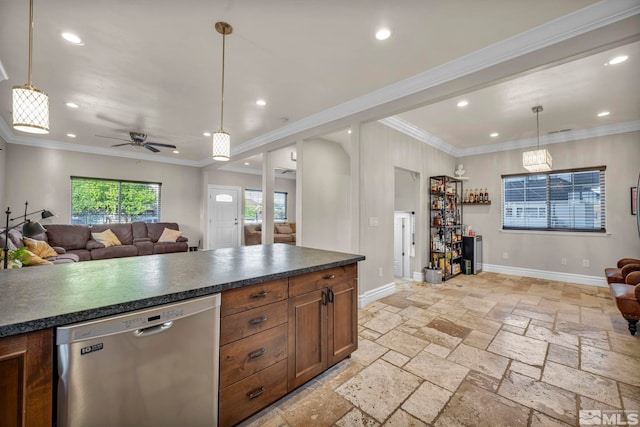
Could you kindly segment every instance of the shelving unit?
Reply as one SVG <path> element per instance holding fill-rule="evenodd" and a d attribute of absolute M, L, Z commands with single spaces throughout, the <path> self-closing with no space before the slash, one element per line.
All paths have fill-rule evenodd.
<path fill-rule="evenodd" d="M 443 280 L 447 280 L 461 273 L 462 267 L 462 241 L 463 229 L 462 206 L 460 199 L 463 192 L 463 182 L 455 178 L 443 175 L 430 177 L 430 208 L 429 212 L 430 230 L 430 262 L 435 266 L 443 270 Z"/>

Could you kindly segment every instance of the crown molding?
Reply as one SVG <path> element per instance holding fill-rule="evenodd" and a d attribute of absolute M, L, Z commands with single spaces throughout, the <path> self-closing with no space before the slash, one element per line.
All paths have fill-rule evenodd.
<path fill-rule="evenodd" d="M 2 61 L 0 61 L 0 82 L 1 82 L 8 79 L 8 75 L 6 72 L 6 71 L 3 66 Z"/>
<path fill-rule="evenodd" d="M 432 146 L 437 149 L 458 158 L 460 150 L 452 145 L 403 119 L 398 116 L 393 116 L 384 119 L 378 120 L 378 122 L 413 138 Z"/>

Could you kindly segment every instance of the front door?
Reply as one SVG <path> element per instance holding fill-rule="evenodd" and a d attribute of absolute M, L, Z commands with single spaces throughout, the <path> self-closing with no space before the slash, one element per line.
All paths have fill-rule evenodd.
<path fill-rule="evenodd" d="M 240 225 L 241 187 L 210 186 L 209 191 L 209 248 L 213 249 L 234 247 L 238 247 L 240 243 Z"/>

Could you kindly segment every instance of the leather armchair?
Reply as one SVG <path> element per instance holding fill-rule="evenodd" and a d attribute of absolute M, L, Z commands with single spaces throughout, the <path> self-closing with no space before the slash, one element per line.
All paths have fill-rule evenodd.
<path fill-rule="evenodd" d="M 625 279 L 625 283 L 614 283 L 610 284 L 610 290 L 613 297 L 615 298 L 616 304 L 622 315 L 628 322 L 631 335 L 635 335 L 637 328 L 637 324 L 640 319 L 640 271 L 635 271 L 628 274 Z"/>
<path fill-rule="evenodd" d="M 617 263 L 617 268 L 605 268 L 605 276 L 608 284 L 617 283 L 624 283 L 627 274 L 632 271 L 640 270 L 640 259 L 632 258 L 621 258 Z M 627 267 L 623 273 L 623 268 L 629 265 L 634 265 L 637 267 Z"/>

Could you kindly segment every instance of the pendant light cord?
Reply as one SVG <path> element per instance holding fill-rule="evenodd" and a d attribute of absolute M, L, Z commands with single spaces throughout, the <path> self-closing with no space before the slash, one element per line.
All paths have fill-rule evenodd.
<path fill-rule="evenodd" d="M 222 132 L 223 130 L 223 125 L 224 103 L 224 92 L 225 70 L 225 47 L 226 31 L 223 31 L 223 38 L 222 61 L 222 77 L 221 100 L 221 126 L 220 128 Z"/>
<path fill-rule="evenodd" d="M 540 139 L 539 130 L 539 111 L 536 110 L 536 114 L 537 128 L 537 148 L 539 151 L 539 143 Z"/>
<path fill-rule="evenodd" d="M 30 0 L 29 26 L 29 51 L 28 74 L 28 85 L 31 89 L 32 85 L 32 57 L 33 35 L 33 29 L 34 25 L 33 20 L 33 0 Z"/>

